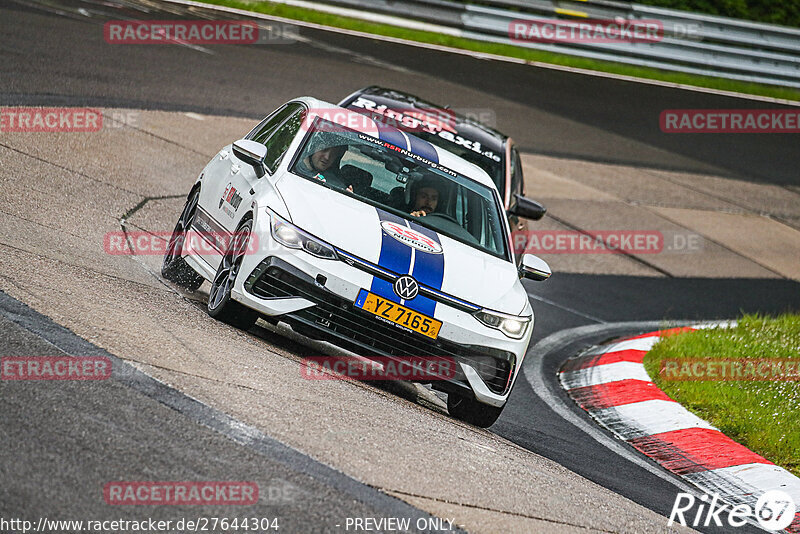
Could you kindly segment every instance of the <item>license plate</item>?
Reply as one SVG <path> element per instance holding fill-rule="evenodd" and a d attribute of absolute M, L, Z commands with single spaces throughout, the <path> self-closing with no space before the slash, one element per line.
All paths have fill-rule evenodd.
<path fill-rule="evenodd" d="M 437 339 L 442 322 L 421 314 L 401 305 L 362 289 L 359 294 L 354 304 L 365 311 L 401 327 L 418 333 L 433 339 Z"/>

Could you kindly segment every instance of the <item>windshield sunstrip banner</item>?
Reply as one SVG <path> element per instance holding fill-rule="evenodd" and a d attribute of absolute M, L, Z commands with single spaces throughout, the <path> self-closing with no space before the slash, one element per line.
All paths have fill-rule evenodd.
<path fill-rule="evenodd" d="M 462 137 L 455 128 L 456 118 L 453 111 L 443 108 L 431 114 L 431 109 L 416 110 L 412 109 L 390 108 L 385 105 L 379 105 L 375 102 L 360 95 L 355 101 L 348 105 L 348 109 L 367 111 L 376 124 L 394 127 L 404 131 L 425 133 L 437 136 L 453 144 L 465 147 L 478 154 L 497 162 L 501 162 L 501 157 L 492 150 L 484 150 L 479 140 Z"/>
<path fill-rule="evenodd" d="M 415 153 L 407 149 L 397 145 L 398 135 L 402 140 L 405 145 L 405 139 L 402 133 L 398 131 L 392 130 L 381 131 L 380 130 L 381 139 L 377 139 L 365 134 L 359 134 L 359 139 L 384 147 L 397 152 L 402 155 L 408 157 L 433 169 L 441 171 L 453 177 L 457 177 L 458 173 L 432 160 Z M 429 155 L 433 155 L 438 161 L 438 156 L 433 146 L 428 143 L 430 149 Z M 413 140 L 423 143 L 427 142 L 416 139 Z M 413 146 L 420 148 L 416 144 Z"/>

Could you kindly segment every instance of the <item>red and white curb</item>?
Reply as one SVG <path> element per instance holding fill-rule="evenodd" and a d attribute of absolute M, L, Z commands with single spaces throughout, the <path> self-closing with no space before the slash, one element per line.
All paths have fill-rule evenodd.
<path fill-rule="evenodd" d="M 643 364 L 643 358 L 661 337 L 703 328 L 718 327 L 718 323 L 658 331 L 620 340 L 612 344 L 595 347 L 564 364 L 559 373 L 561 385 L 572 399 L 601 425 L 670 471 L 693 484 L 709 495 L 718 494 L 719 498 L 732 506 L 744 503 L 754 510 L 759 497 L 769 490 L 779 490 L 788 494 L 800 507 L 800 479 L 736 442 L 670 398 L 653 383 Z M 800 513 L 798 513 L 786 532 L 800 533 Z"/>

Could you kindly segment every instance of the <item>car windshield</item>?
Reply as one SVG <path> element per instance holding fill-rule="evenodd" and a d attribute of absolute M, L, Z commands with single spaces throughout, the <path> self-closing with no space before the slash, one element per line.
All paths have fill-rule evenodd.
<path fill-rule="evenodd" d="M 305 139 L 292 168 L 293 173 L 422 225 L 472 247 L 504 259 L 509 259 L 498 196 L 494 190 L 425 158 L 390 143 L 317 118 Z"/>
<path fill-rule="evenodd" d="M 503 154 L 496 154 L 490 151 L 490 155 L 479 152 L 461 143 L 449 139 L 448 132 L 441 132 L 438 134 L 434 134 L 423 131 L 415 131 L 414 135 L 426 140 L 437 146 L 449 151 L 478 166 L 482 169 L 490 176 L 502 195 L 505 187 L 505 164 L 503 160 Z M 468 139 L 470 146 L 476 146 L 476 141 Z"/>

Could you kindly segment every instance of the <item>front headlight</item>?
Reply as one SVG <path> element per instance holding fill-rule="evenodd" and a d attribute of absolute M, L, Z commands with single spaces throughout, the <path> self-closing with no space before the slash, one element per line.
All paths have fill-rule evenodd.
<path fill-rule="evenodd" d="M 487 326 L 501 331 L 507 336 L 514 339 L 521 339 L 525 335 L 533 317 L 522 317 L 503 314 L 486 310 L 482 310 L 473 314 L 478 320 Z"/>
<path fill-rule="evenodd" d="M 271 224 L 271 232 L 272 236 L 275 240 L 288 248 L 297 249 L 301 249 L 314 256 L 325 259 L 337 260 L 338 257 L 333 247 L 293 225 L 273 212 L 270 212 Z"/>

